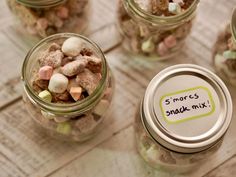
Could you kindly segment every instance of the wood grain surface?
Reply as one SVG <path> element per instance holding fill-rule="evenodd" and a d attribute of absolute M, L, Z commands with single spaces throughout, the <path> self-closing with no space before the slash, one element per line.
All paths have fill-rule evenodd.
<path fill-rule="evenodd" d="M 22 29 L 16 22 L 6 5 L 5 0 L 0 0 L 0 51 L 1 55 L 0 74 L 0 177 L 113 177 L 169 177 L 174 175 L 157 171 L 148 166 L 138 154 L 135 147 L 133 123 L 137 106 L 144 93 L 146 87 L 150 80 L 161 70 L 172 65 L 182 63 L 192 63 L 200 65 L 214 71 L 211 58 L 211 50 L 219 31 L 228 23 L 232 10 L 236 4 L 236 0 L 201 0 L 198 10 L 198 14 L 191 34 L 187 39 L 186 44 L 176 57 L 169 61 L 152 63 L 142 60 L 139 56 L 134 56 L 124 51 L 121 46 L 121 38 L 117 29 L 116 22 L 116 16 L 117 0 L 91 0 L 90 19 L 86 35 L 100 45 L 105 54 L 116 80 L 115 96 L 112 107 L 105 121 L 106 128 L 102 131 L 94 138 L 82 144 L 60 142 L 47 136 L 42 132 L 37 131 L 30 117 L 24 108 L 24 105 L 21 98 L 22 92 L 22 86 L 20 80 L 20 72 L 22 63 L 27 52 L 38 40 L 25 34 Z M 236 115 L 234 115 L 232 123 L 226 135 L 223 143 L 217 154 L 209 159 L 198 169 L 193 173 L 186 176 L 190 177 L 232 177 L 236 176 L 236 136 Z M 228 86 L 236 106 L 236 93 L 235 88 Z"/>

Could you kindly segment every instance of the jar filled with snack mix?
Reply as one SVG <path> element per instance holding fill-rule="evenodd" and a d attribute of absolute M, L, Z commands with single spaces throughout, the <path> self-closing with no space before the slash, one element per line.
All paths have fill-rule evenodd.
<path fill-rule="evenodd" d="M 22 78 L 24 86 L 24 93 L 23 97 L 25 102 L 25 107 L 37 124 L 46 132 L 55 137 L 63 140 L 84 141 L 96 134 L 102 124 L 111 103 L 113 90 L 113 79 L 102 51 L 95 43 L 82 36 L 70 33 L 60 33 L 46 38 L 40 42 L 33 48 L 28 53 L 24 61 L 22 69 Z"/>
<path fill-rule="evenodd" d="M 230 83 L 235 86 L 236 86 L 236 38 L 235 27 L 236 14 L 232 15 L 232 20 L 231 24 L 227 24 L 224 30 L 220 32 L 218 36 L 215 44 L 213 48 L 213 59 L 214 65 L 218 74 L 226 81 Z"/>
<path fill-rule="evenodd" d="M 149 59 L 158 60 L 166 59 L 174 56 L 180 49 L 183 45 L 186 38 L 189 34 L 191 30 L 195 14 L 199 0 L 120 0 L 118 12 L 118 20 L 120 28 L 121 33 L 123 37 L 123 44 L 124 48 L 137 54 L 147 55 Z"/>
<path fill-rule="evenodd" d="M 146 162 L 153 167 L 162 170 L 175 173 L 184 173 L 191 172 L 200 166 L 201 163 L 205 161 L 211 156 L 216 153 L 222 142 L 224 136 L 230 124 L 232 115 L 232 102 L 231 97 L 227 88 L 220 78 L 208 70 L 196 65 L 184 64 L 186 65 L 175 65 L 164 70 L 155 76 L 149 84 L 146 90 L 145 95 L 136 116 L 135 126 L 138 151 Z"/>
<path fill-rule="evenodd" d="M 7 0 L 7 3 L 10 9 L 17 17 L 23 25 L 26 31 L 31 34 L 36 36 L 45 37 L 54 34 L 62 32 L 67 32 L 80 33 L 84 31 L 87 24 L 87 16 L 86 11 L 87 13 L 88 0 L 36 0 L 38 1 L 32 0 Z"/>

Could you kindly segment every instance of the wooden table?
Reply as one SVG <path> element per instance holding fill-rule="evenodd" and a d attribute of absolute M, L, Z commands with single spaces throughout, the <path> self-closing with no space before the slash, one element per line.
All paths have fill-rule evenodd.
<path fill-rule="evenodd" d="M 117 4 L 116 0 L 91 0 L 91 20 L 86 34 L 92 39 L 99 44 L 105 53 L 109 64 L 114 74 L 116 81 L 116 90 L 114 102 L 111 112 L 105 122 L 107 128 L 100 133 L 93 139 L 82 144 L 72 143 L 65 143 L 57 141 L 35 131 L 31 120 L 24 108 L 21 96 L 22 90 L 22 86 L 20 82 L 20 71 L 22 63 L 27 52 L 35 43 L 36 39 L 24 35 L 15 23 L 13 17 L 7 8 L 4 0 L 0 0 L 0 51 L 1 55 L 0 74 L 0 170 L 0 177 L 95 177 L 160 177 L 174 176 L 157 171 L 148 166 L 137 153 L 134 143 L 134 129 L 133 127 L 134 115 L 137 105 L 144 92 L 147 85 L 152 77 L 156 75 L 159 71 L 171 65 L 181 63 L 193 63 L 198 64 L 212 70 L 211 54 L 211 50 L 218 32 L 227 22 L 230 18 L 231 11 L 236 3 L 236 0 L 202 0 L 199 7 L 197 19 L 192 32 L 185 46 L 178 56 L 172 60 L 153 64 L 134 58 L 123 51 L 120 44 L 121 39 L 115 25 L 116 21 L 116 10 Z M 221 176 L 231 177 L 236 176 L 236 116 L 234 115 L 231 126 L 218 153 L 204 163 L 199 170 L 188 176 L 193 177 L 223 177 Z M 236 104 L 236 94 L 235 89 L 229 86 L 234 102 Z"/>

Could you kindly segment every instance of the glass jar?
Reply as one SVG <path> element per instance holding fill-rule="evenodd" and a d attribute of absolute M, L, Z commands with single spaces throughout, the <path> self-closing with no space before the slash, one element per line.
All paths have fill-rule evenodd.
<path fill-rule="evenodd" d="M 62 33 L 47 37 L 29 51 L 24 61 L 22 69 L 22 78 L 24 86 L 24 90 L 23 99 L 27 110 L 33 119 L 43 130 L 54 137 L 64 140 L 71 140 L 80 142 L 86 140 L 95 135 L 102 126 L 103 121 L 107 114 L 107 111 L 111 103 L 114 84 L 113 81 L 114 81 L 104 55 L 100 48 L 93 42 L 82 36 L 70 33 Z M 93 56 L 99 57 L 102 61 L 102 65 L 101 78 L 95 90 L 86 97 L 78 101 L 72 103 L 70 102 L 48 102 L 47 100 L 43 100 L 35 90 L 33 81 L 35 68 L 39 68 L 39 64 L 38 59 L 42 52 L 48 49 L 49 46 L 53 43 L 62 44 L 66 40 L 72 37 L 78 38 L 88 50 L 90 53 L 93 52 Z M 49 86 L 44 89 L 50 90 Z"/>
<path fill-rule="evenodd" d="M 36 36 L 45 37 L 54 34 L 62 32 L 67 32 L 80 33 L 84 31 L 87 25 L 87 21 L 88 21 L 86 12 L 87 8 L 88 0 L 49 0 L 51 1 L 45 0 L 40 1 L 28 0 L 7 0 L 7 3 L 10 9 L 18 18 L 23 25 L 25 30 L 29 33 Z"/>
<path fill-rule="evenodd" d="M 149 56 L 145 59 L 160 60 L 169 58 L 174 56 L 180 49 L 183 45 L 186 38 L 189 34 L 191 30 L 193 21 L 199 0 L 191 0 L 191 2 L 185 1 L 186 5 L 192 4 L 187 9 L 183 10 L 180 14 L 169 16 L 171 14 L 161 15 L 154 15 L 147 11 L 145 4 L 147 2 L 151 3 L 151 1 L 127 0 L 120 0 L 118 12 L 118 21 L 121 33 L 123 37 L 123 46 L 127 51 L 131 51 L 136 54 L 140 54 L 144 56 Z M 138 3 L 143 3 L 144 8 L 139 7 Z"/>
<path fill-rule="evenodd" d="M 213 61 L 215 68 L 217 72 L 224 80 L 233 85 L 236 86 L 236 37 L 234 33 L 233 34 L 233 29 L 232 25 L 235 25 L 233 24 L 227 24 L 224 30 L 220 32 L 214 45 L 213 50 Z"/>
<path fill-rule="evenodd" d="M 210 156 L 216 153 L 222 142 L 223 137 L 227 130 L 231 121 L 232 113 L 232 101 L 228 90 L 220 78 L 208 70 L 196 65 L 185 64 L 183 65 L 175 65 L 164 70 L 155 76 L 149 84 L 146 90 L 145 95 L 136 115 L 135 124 L 135 128 L 138 151 L 146 162 L 151 166 L 160 170 L 176 173 L 187 173 L 192 172 L 199 167 L 202 161 L 206 161 Z"/>

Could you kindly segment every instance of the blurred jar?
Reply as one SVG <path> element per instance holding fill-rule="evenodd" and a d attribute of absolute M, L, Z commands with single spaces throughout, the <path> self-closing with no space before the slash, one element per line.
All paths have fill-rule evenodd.
<path fill-rule="evenodd" d="M 215 45 L 214 43 L 213 52 L 213 61 L 215 68 L 217 72 L 222 78 L 223 79 L 233 85 L 236 86 L 236 37 L 234 33 L 233 34 L 233 29 L 232 25 L 235 25 L 233 24 L 227 24 L 224 29 L 224 30 L 219 33 Z"/>
<path fill-rule="evenodd" d="M 71 140 L 80 142 L 88 139 L 94 136 L 101 129 L 103 121 L 110 106 L 113 95 L 114 81 L 104 55 L 100 48 L 94 43 L 88 39 L 82 36 L 70 33 L 61 33 L 46 38 L 40 42 L 33 48 L 28 53 L 24 61 L 22 69 L 22 78 L 24 86 L 24 92 L 23 97 L 27 111 L 29 112 L 32 118 L 43 131 L 56 138 L 67 141 Z M 75 37 L 79 39 L 83 44 L 89 48 L 88 52 L 93 52 L 95 56 L 102 59 L 102 66 L 101 79 L 97 87 L 94 92 L 88 96 L 76 102 L 56 102 L 54 103 L 45 101 L 40 98 L 34 88 L 34 84 L 33 80 L 35 68 L 39 68 L 39 64 L 38 59 L 42 52 L 46 50 L 53 43 L 62 44 L 67 38 Z"/>
<path fill-rule="evenodd" d="M 174 14 L 168 11 L 172 7 L 168 7 L 169 1 L 167 0 L 153 0 L 155 1 L 147 0 L 142 1 L 138 0 L 120 0 L 118 12 L 118 17 L 120 29 L 121 33 L 123 37 L 123 45 L 125 49 L 134 53 L 143 55 L 148 56 L 148 59 L 156 60 L 160 60 L 165 59 L 172 57 L 180 50 L 183 45 L 186 38 L 189 34 L 191 30 L 193 21 L 199 0 L 181 0 L 177 1 L 182 5 L 178 5 L 177 14 Z M 156 3 L 160 3 L 164 3 L 164 11 L 160 4 L 160 8 Z M 171 2 L 170 4 L 179 4 Z M 154 6 L 153 1 L 155 4 Z"/>
<path fill-rule="evenodd" d="M 20 21 L 24 26 L 24 27 L 28 33 L 42 37 L 45 37 L 54 34 L 62 32 L 82 33 L 85 29 L 88 21 L 86 11 L 87 13 L 88 0 L 43 0 L 39 1 L 31 0 L 7 0 L 8 5 L 13 14 L 15 14 Z"/>
<path fill-rule="evenodd" d="M 147 87 L 144 98 L 137 113 L 135 121 L 135 128 L 138 151 L 146 162 L 151 166 L 157 169 L 174 173 L 188 173 L 193 171 L 200 167 L 201 163 L 205 161 L 211 156 L 216 153 L 222 142 L 224 136 L 230 124 L 232 115 L 232 101 L 229 93 L 225 85 L 216 75 L 204 68 L 194 65 L 189 65 L 178 65 L 170 67 L 162 71 L 154 77 Z"/>

